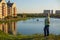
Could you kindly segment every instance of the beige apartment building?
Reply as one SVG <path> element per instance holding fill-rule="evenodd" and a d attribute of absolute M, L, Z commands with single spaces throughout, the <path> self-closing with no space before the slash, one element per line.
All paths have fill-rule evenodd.
<path fill-rule="evenodd" d="M 7 16 L 7 5 L 5 1 L 6 0 L 0 0 L 0 18 L 3 18 Z"/>
<path fill-rule="evenodd" d="M 4 18 L 8 16 L 16 16 L 16 7 L 15 3 L 10 3 L 10 2 L 9 0 L 7 4 L 5 1 L 6 0 L 0 0 L 0 19 Z"/>
<path fill-rule="evenodd" d="M 8 12 L 7 16 L 12 16 L 12 17 L 16 16 L 16 7 L 15 3 L 10 3 L 12 2 L 8 1 L 7 6 L 7 14 Z"/>

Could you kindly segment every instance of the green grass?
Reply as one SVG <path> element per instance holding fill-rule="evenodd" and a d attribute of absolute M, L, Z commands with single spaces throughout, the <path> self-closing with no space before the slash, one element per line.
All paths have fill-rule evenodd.
<path fill-rule="evenodd" d="M 23 35 L 21 34 L 17 35 L 13 35 L 7 34 L 2 31 L 0 31 L 0 40 L 60 40 L 60 35 L 56 35 L 50 34 L 49 37 L 44 37 L 44 35 L 43 34 L 39 34 L 27 35 Z"/>

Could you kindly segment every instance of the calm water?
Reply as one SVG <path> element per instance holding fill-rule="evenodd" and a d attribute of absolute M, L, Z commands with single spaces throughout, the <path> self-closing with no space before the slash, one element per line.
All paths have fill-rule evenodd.
<path fill-rule="evenodd" d="M 17 32 L 27 35 L 36 34 L 36 33 L 39 34 L 43 34 L 45 32 L 43 31 L 44 25 L 44 19 L 46 18 L 35 18 L 33 19 L 34 18 L 23 21 L 18 21 L 16 24 Z M 55 35 L 60 34 L 60 19 L 55 18 L 51 18 L 50 21 L 50 29 L 49 30 L 51 34 L 57 34 Z M 39 21 L 36 20 L 39 19 Z"/>

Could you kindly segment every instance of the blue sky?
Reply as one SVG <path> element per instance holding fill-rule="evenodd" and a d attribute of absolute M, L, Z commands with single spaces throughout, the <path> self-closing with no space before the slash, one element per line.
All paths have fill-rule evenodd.
<path fill-rule="evenodd" d="M 17 12 L 21 13 L 25 12 L 24 13 L 28 12 L 26 13 L 32 13 L 30 12 L 35 13 L 42 13 L 44 9 L 45 10 L 46 8 L 46 10 L 50 9 L 48 10 L 59 10 L 60 8 L 60 0 L 11 0 L 11 2 L 15 2 L 17 7 Z M 7 1 L 9 0 L 5 0 Z"/>

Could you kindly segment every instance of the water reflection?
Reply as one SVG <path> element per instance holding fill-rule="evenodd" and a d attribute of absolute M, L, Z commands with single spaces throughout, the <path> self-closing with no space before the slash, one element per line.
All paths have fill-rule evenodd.
<path fill-rule="evenodd" d="M 11 34 L 16 35 L 16 22 L 9 22 L 7 23 L 1 23 L 0 26 L 0 30 L 4 31 L 3 32 Z"/>

